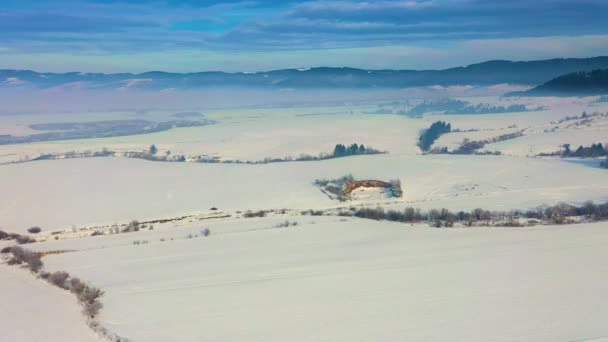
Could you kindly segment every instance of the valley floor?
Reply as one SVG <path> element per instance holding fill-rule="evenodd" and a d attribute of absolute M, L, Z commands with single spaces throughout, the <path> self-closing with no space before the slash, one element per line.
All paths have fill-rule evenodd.
<path fill-rule="evenodd" d="M 338 216 L 314 216 L 310 209 L 331 213 L 366 207 L 466 210 L 524 210 L 563 202 L 579 205 L 588 199 L 598 204 L 608 201 L 608 181 L 598 159 L 540 158 L 534 155 L 559 150 L 561 145 L 603 143 L 608 129 L 608 104 L 596 102 L 597 98 L 491 98 L 468 100 L 503 105 L 522 103 L 535 110 L 520 113 L 459 115 L 426 114 L 421 119 L 392 114 L 370 114 L 389 107 L 377 102 L 355 106 L 217 110 L 203 115 L 217 124 L 141 135 L 0 146 L 0 176 L 0 230 L 27 235 L 28 227 L 41 226 L 43 232 L 29 235 L 38 241 L 24 246 L 37 252 L 55 252 L 42 257 L 46 271 L 64 270 L 105 291 L 99 318 L 102 326 L 133 341 L 346 341 L 608 341 L 608 221 L 557 226 L 541 225 L 518 228 L 464 227 L 437 229 L 424 224 L 415 225 Z M 73 294 L 56 288 L 21 269 L 0 264 L 0 341 L 94 341 L 98 337 L 88 328 Z M 331 152 L 335 145 L 358 143 L 389 152 L 381 155 L 362 155 L 321 161 L 272 163 L 255 165 L 218 163 L 160 162 L 114 157 L 31 161 L 42 154 L 109 150 L 146 153 L 153 143 L 162 155 L 208 156 L 222 160 L 250 160 Z M 33 124 L 124 118 L 166 120 L 175 112 L 77 113 L 0 117 L 0 134 L 29 134 Z M 520 137 L 486 144 L 485 148 L 503 155 L 424 155 L 416 144 L 421 131 L 437 120 L 449 121 L 457 131 L 441 136 L 432 147 L 459 148 L 465 139 L 485 142 L 507 133 L 524 132 Z M 404 197 L 397 198 L 367 190 L 348 202 L 333 200 L 314 184 L 316 179 L 334 179 L 350 174 L 359 180 L 400 180 Z M 116 233 L 133 220 L 142 222 L 139 231 Z M 266 217 L 244 218 L 249 210 L 274 210 Z M 409 102 L 399 96 L 391 107 L 401 112 Z M 14 243 L 0 240 L 0 248 Z"/>

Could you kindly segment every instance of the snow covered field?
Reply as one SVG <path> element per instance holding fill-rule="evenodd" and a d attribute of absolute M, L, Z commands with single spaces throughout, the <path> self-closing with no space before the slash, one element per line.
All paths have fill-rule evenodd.
<path fill-rule="evenodd" d="M 501 156 L 459 156 L 437 155 L 394 156 L 390 154 L 342 158 L 317 162 L 276 163 L 260 165 L 165 163 L 131 159 L 103 158 L 60 160 L 8 165 L 0 167 L 0 220 L 6 230 L 23 232 L 30 226 L 41 226 L 47 230 L 85 225 L 123 223 L 133 220 L 157 219 L 207 211 L 214 206 L 225 211 L 256 209 L 315 209 L 351 205 L 331 200 L 312 184 L 316 179 L 325 178 L 331 179 L 350 174 L 361 179 L 400 179 L 404 190 L 403 198 L 376 202 L 367 202 L 367 205 L 402 208 L 406 205 L 423 208 L 447 208 L 455 210 L 473 209 L 479 207 L 490 209 L 521 209 L 565 201 L 575 203 L 591 200 L 601 202 L 607 199 L 608 187 L 605 170 L 565 161 Z"/>
<path fill-rule="evenodd" d="M 298 219 L 300 225 L 287 228 L 271 228 L 276 222 L 271 219 L 256 219 L 206 224 L 212 231 L 210 238 L 183 238 L 189 232 L 197 233 L 197 226 L 146 232 L 140 235 L 126 234 L 94 238 L 98 247 L 89 246 L 73 252 L 44 257 L 48 269 L 66 270 L 106 289 L 101 322 L 116 332 L 137 341 L 401 341 L 564 341 L 599 340 L 608 336 L 605 320 L 608 298 L 604 294 L 607 287 L 608 227 L 605 223 L 535 228 L 492 229 L 488 228 L 440 230 L 425 227 L 365 220 L 307 217 Z M 47 243 L 37 248 L 80 249 L 78 239 Z M 150 239 L 148 244 L 135 246 L 126 242 L 135 239 Z"/>
<path fill-rule="evenodd" d="M 70 294 L 35 278 L 26 271 L 0 264 L 0 288 L 2 292 L 1 301 L 0 319 L 1 341 L 45 341 L 52 342 L 101 341 L 86 324 L 77 300 Z"/>
<path fill-rule="evenodd" d="M 336 143 L 350 144 L 357 143 L 398 154 L 414 155 L 421 152 L 415 145 L 420 130 L 439 120 L 451 122 L 454 129 L 481 131 L 448 134 L 437 141 L 436 146 L 456 146 L 465 138 L 473 140 L 493 137 L 516 130 L 527 129 L 526 135 L 553 127 L 551 123 L 569 116 L 581 115 L 582 111 L 604 113 L 608 111 L 608 103 L 595 103 L 596 97 L 576 98 L 524 98 L 518 99 L 493 97 L 467 98 L 461 100 L 505 106 L 516 103 L 525 104 L 532 109 L 543 107 L 540 111 L 501 114 L 447 115 L 426 114 L 422 119 L 414 119 L 401 115 L 370 114 L 376 107 L 376 103 L 319 107 L 258 108 L 234 109 L 197 110 L 207 119 L 214 120 L 218 124 L 200 127 L 179 128 L 157 133 L 118 137 L 57 141 L 15 145 L 0 145 L 0 164 L 52 153 L 81 152 L 88 150 L 99 151 L 105 148 L 118 152 L 147 150 L 150 145 L 155 144 L 161 153 L 183 154 L 187 156 L 203 155 L 228 160 L 261 160 L 267 157 L 282 158 L 287 156 L 296 157 L 303 154 L 331 153 Z M 143 112 L 105 112 L 80 114 L 58 114 L 11 116 L 0 116 L 0 134 L 10 134 L 19 135 L 37 133 L 27 126 L 32 123 L 93 121 L 124 119 L 135 119 L 155 121 L 175 120 L 174 115 L 178 110 Z M 604 130 L 597 132 L 566 130 L 562 136 L 549 135 L 540 137 L 540 141 L 515 139 L 507 145 L 489 145 L 488 149 L 504 150 L 506 154 L 522 156 L 539 152 L 554 152 L 563 142 L 574 145 L 587 144 L 593 140 L 605 141 Z"/>
<path fill-rule="evenodd" d="M 313 107 L 210 109 L 203 116 L 218 123 L 209 126 L 173 129 L 153 134 L 0 146 L 0 163 L 17 161 L 43 154 L 90 150 L 139 151 L 155 144 L 161 153 L 211 156 L 226 160 L 255 160 L 331 152 L 336 144 L 362 144 L 389 152 L 318 161 L 274 163 L 260 165 L 160 162 L 114 157 L 37 161 L 0 165 L 0 229 L 24 234 L 29 226 L 41 226 L 44 232 L 33 236 L 45 241 L 26 246 L 37 251 L 68 251 L 42 257 L 47 271 L 65 270 L 104 290 L 100 322 L 114 333 L 139 341 L 593 341 L 607 340 L 608 289 L 608 222 L 556 226 L 434 229 L 429 226 L 370 221 L 351 217 L 300 215 L 301 210 L 366 207 L 471 210 L 477 208 L 492 210 L 526 209 L 562 201 L 576 205 L 588 200 L 602 203 L 608 200 L 606 173 L 595 159 L 538 158 L 534 154 L 557 151 L 562 144 L 583 145 L 608 142 L 608 118 L 596 117 L 589 123 L 574 125 L 564 117 L 608 112 L 608 104 L 594 102 L 596 98 L 500 98 L 495 96 L 462 100 L 497 105 L 523 104 L 540 110 L 520 113 L 454 115 L 426 114 L 421 118 L 371 113 L 390 98 Z M 78 303 L 69 293 L 57 289 L 19 269 L 0 265 L 0 290 L 3 295 L 0 328 L 11 341 L 88 341 L 97 338 L 84 323 Z M 35 134 L 28 124 L 35 123 L 129 119 L 170 120 L 176 111 L 167 110 L 0 116 L 0 134 Z M 485 150 L 500 151 L 503 155 L 423 155 L 416 144 L 420 131 L 439 119 L 452 123 L 452 128 L 464 130 L 443 135 L 433 146 L 457 148 L 463 139 L 482 140 L 523 130 L 525 136 L 486 145 Z M 379 190 L 359 189 L 350 202 L 333 201 L 313 183 L 318 179 L 333 179 L 350 174 L 358 179 L 401 180 L 403 198 L 387 196 Z M 137 232 L 89 237 L 98 226 L 181 217 L 194 216 L 146 227 Z M 247 210 L 288 209 L 264 218 L 242 218 Z M 211 229 L 211 237 L 199 237 L 203 228 Z M 39 323 L 36 330 L 27 328 L 32 318 Z M 49 319 L 40 312 L 61 312 Z M 279 228 L 286 220 L 290 227 Z"/>

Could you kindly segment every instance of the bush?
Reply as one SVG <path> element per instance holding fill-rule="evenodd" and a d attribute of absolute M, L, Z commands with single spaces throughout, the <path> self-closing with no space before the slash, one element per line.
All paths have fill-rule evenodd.
<path fill-rule="evenodd" d="M 51 273 L 49 277 L 48 276 L 48 281 L 52 284 L 63 289 L 68 289 L 69 287 L 67 281 L 69 277 L 68 273 L 64 271 L 56 271 L 58 272 Z"/>
<path fill-rule="evenodd" d="M 33 243 L 37 241 L 35 239 L 28 236 L 22 235 L 17 235 L 15 238 L 16 241 L 20 244 L 24 244 Z"/>
<path fill-rule="evenodd" d="M 27 264 L 30 270 L 35 273 L 39 272 L 42 268 L 43 267 L 43 263 L 38 253 L 30 251 L 26 251 L 24 260 Z"/>
<path fill-rule="evenodd" d="M 2 250 L 3 253 L 12 253 L 12 258 L 8 261 L 9 265 L 21 264 L 25 263 L 32 272 L 37 273 L 42 269 L 43 265 L 39 254 L 33 251 L 26 250 L 18 246 L 8 247 Z"/>
<path fill-rule="evenodd" d="M 96 301 L 102 296 L 104 292 L 101 290 L 97 288 L 90 286 L 87 285 L 78 297 L 80 301 L 84 302 L 85 303 L 92 303 Z"/>
<path fill-rule="evenodd" d="M 124 228 L 122 230 L 123 233 L 128 232 L 136 232 L 140 230 L 140 225 L 138 221 L 137 220 L 133 220 Z"/>
<path fill-rule="evenodd" d="M 312 210 L 312 209 L 308 211 L 308 215 L 309 214 L 312 216 L 322 216 L 324 213 L 324 211 L 320 210 Z"/>
<path fill-rule="evenodd" d="M 13 247 L 8 246 L 6 247 L 5 247 L 0 250 L 0 254 L 7 254 L 11 252 L 12 248 Z"/>
<path fill-rule="evenodd" d="M 267 215 L 267 211 L 261 210 L 255 212 L 249 211 L 246 212 L 242 215 L 246 218 L 260 217 L 264 217 Z"/>
<path fill-rule="evenodd" d="M 87 285 L 82 281 L 78 278 L 74 277 L 70 279 L 70 285 L 69 287 L 71 292 L 77 295 L 78 297 L 87 287 Z"/>
<path fill-rule="evenodd" d="M 355 216 L 360 218 L 364 218 L 377 220 L 381 220 L 385 219 L 385 216 L 384 209 L 380 207 L 379 207 L 375 209 L 367 208 L 362 208 L 356 211 L 354 215 Z"/>
<path fill-rule="evenodd" d="M 201 230 L 201 235 L 205 237 L 209 236 L 210 234 L 210 230 L 208 228 L 204 228 L 206 229 Z"/>
<path fill-rule="evenodd" d="M 403 192 L 402 193 L 401 181 L 398 179 L 392 179 L 388 182 L 391 184 L 391 188 L 393 195 L 393 196 L 398 198 L 401 197 Z"/>
<path fill-rule="evenodd" d="M 31 227 L 26 230 L 30 233 L 35 234 L 41 233 L 40 232 L 43 230 L 39 227 Z"/>
<path fill-rule="evenodd" d="M 274 226 L 276 228 L 284 228 L 292 226 L 297 226 L 298 224 L 298 222 L 296 221 L 291 222 L 287 220 L 285 220 L 285 221 Z"/>
<path fill-rule="evenodd" d="M 89 317 L 94 318 L 99 312 L 103 306 L 101 302 L 95 301 L 96 302 L 88 303 L 89 302 L 83 303 L 83 313 Z"/>

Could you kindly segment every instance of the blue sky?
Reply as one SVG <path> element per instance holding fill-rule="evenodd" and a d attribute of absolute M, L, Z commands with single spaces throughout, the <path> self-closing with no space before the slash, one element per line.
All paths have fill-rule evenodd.
<path fill-rule="evenodd" d="M 348 66 L 379 69 L 436 69 L 469 64 L 491 59 L 527 60 L 560 57 L 579 57 L 608 55 L 608 0 L 519 0 L 499 1 L 461 0 L 355 1 L 197 1 L 175 0 L 153 1 L 75 0 L 3 0 L 0 9 L 0 68 L 31 69 L 42 71 L 135 72 L 158 70 L 181 72 L 209 70 L 252 71 L 311 66 Z"/>

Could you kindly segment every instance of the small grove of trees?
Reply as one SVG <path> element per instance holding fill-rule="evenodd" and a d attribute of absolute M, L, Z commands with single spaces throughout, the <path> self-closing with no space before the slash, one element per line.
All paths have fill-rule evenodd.
<path fill-rule="evenodd" d="M 443 121 L 438 121 L 433 123 L 430 127 L 422 133 L 419 137 L 418 145 L 424 152 L 428 151 L 434 142 L 436 140 L 442 135 L 451 131 L 451 124 Z"/>
<path fill-rule="evenodd" d="M 359 145 L 355 143 L 348 146 L 341 144 L 337 144 L 334 149 L 332 156 L 335 158 L 349 156 L 353 155 L 368 154 L 376 153 L 379 152 L 372 149 L 368 150 L 363 144 Z"/>
<path fill-rule="evenodd" d="M 571 144 L 564 144 L 563 147 L 564 149 L 561 155 L 563 157 L 593 158 L 596 157 L 607 156 L 608 152 L 601 143 L 597 143 L 587 147 L 580 146 L 574 151 L 570 149 Z"/>

